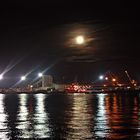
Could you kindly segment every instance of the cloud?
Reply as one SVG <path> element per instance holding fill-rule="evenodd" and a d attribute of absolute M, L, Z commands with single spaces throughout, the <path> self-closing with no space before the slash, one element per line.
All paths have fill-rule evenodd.
<path fill-rule="evenodd" d="M 73 55 L 75 56 L 70 56 L 66 58 L 66 61 L 69 62 L 74 62 L 78 63 L 76 62 L 89 63 L 93 63 L 108 62 L 119 62 L 130 61 L 130 59 L 129 59 L 125 56 L 116 56 L 118 55 L 114 56 L 104 56 L 90 55 Z"/>

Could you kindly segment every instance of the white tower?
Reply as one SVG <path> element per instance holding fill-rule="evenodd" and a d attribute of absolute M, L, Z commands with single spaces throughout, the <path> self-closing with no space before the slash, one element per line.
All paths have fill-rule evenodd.
<path fill-rule="evenodd" d="M 42 85 L 43 89 L 45 87 L 51 87 L 53 84 L 53 79 L 51 75 L 43 75 L 42 78 Z"/>

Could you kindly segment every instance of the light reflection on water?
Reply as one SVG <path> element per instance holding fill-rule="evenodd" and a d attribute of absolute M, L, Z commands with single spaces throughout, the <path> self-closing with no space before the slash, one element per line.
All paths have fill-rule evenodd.
<path fill-rule="evenodd" d="M 50 132 L 48 126 L 49 125 L 48 120 L 47 112 L 45 111 L 45 107 L 44 105 L 45 99 L 47 95 L 43 94 L 36 94 L 34 95 L 35 99 L 35 106 L 34 115 L 33 112 L 33 108 L 32 104 L 33 98 L 30 97 L 30 104 L 27 104 L 28 98 L 28 94 L 19 94 L 19 110 L 17 116 L 17 125 L 16 127 L 20 133 L 19 133 L 18 137 L 21 138 L 40 138 L 45 138 L 49 137 Z"/>
<path fill-rule="evenodd" d="M 4 140 L 8 140 L 11 138 L 8 136 L 10 132 L 8 126 L 7 113 L 6 115 L 4 101 L 5 95 L 4 94 L 0 94 L 0 139 Z"/>
<path fill-rule="evenodd" d="M 33 131 L 30 124 L 29 112 L 27 104 L 27 99 L 28 95 L 26 94 L 19 94 L 19 110 L 17 116 L 17 125 L 16 127 L 19 131 L 20 132 L 18 136 L 20 138 L 31 138 L 33 134 Z"/>
<path fill-rule="evenodd" d="M 71 110 L 68 110 L 70 111 L 66 113 L 69 113 L 70 120 L 71 121 L 67 122 L 67 125 L 68 129 L 66 137 L 68 139 L 80 139 L 78 138 L 84 139 L 89 138 L 87 139 L 92 138 L 93 138 L 93 135 L 91 131 L 92 127 L 92 122 L 91 124 L 93 116 L 90 114 L 92 114 L 92 110 L 90 105 L 89 107 L 88 100 L 87 96 L 83 95 L 73 95 L 73 101 Z"/>
<path fill-rule="evenodd" d="M 69 95 L 55 94 L 49 95 L 39 93 L 41 94 L 16 94 L 12 95 L 6 94 L 0 94 L 0 139 L 4 140 L 17 139 L 45 139 L 49 138 L 54 139 L 69 139 L 67 140 L 76 139 L 108 139 L 112 140 L 117 139 L 140 139 L 140 111 L 139 94 L 122 94 L 118 93 L 106 94 L 79 94 Z"/>
<path fill-rule="evenodd" d="M 124 96 L 120 94 L 111 96 L 107 96 L 105 99 L 105 108 L 107 112 L 107 116 L 109 123 L 108 125 L 110 128 L 109 138 L 112 139 L 118 139 L 116 138 L 125 139 L 137 139 L 138 130 L 140 129 L 138 126 L 138 117 L 139 119 L 138 110 L 139 103 L 138 100 L 139 100 L 138 96 L 130 94 L 130 96 L 127 94 Z"/>
<path fill-rule="evenodd" d="M 47 95 L 43 94 L 36 94 L 35 97 L 37 102 L 36 103 L 34 118 L 33 118 L 35 122 L 34 127 L 35 134 L 34 134 L 36 138 L 49 138 L 50 136 L 50 130 L 49 125 L 47 112 L 46 112 L 44 103 L 45 101 L 45 99 Z"/>
<path fill-rule="evenodd" d="M 98 103 L 97 101 L 97 107 L 98 111 L 96 115 L 97 115 L 95 119 L 96 122 L 94 127 L 95 133 L 96 136 L 99 137 L 103 138 L 107 137 L 109 129 L 107 116 L 105 106 L 105 98 L 106 94 L 99 94 L 98 93 L 97 98 Z"/>

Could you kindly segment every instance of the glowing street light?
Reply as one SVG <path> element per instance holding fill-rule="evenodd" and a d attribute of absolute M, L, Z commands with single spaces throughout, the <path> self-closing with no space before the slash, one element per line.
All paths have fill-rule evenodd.
<path fill-rule="evenodd" d="M 30 88 L 33 88 L 33 85 L 30 85 Z"/>
<path fill-rule="evenodd" d="M 83 44 L 84 44 L 85 41 L 84 36 L 80 35 L 76 37 L 76 43 L 80 45 Z"/>
<path fill-rule="evenodd" d="M 26 80 L 26 76 L 21 76 L 21 81 L 25 81 Z"/>
<path fill-rule="evenodd" d="M 42 73 L 38 73 L 38 77 L 42 77 L 44 75 Z"/>
<path fill-rule="evenodd" d="M 105 80 L 108 80 L 108 77 L 105 77 Z"/>
<path fill-rule="evenodd" d="M 101 74 L 99 77 L 100 80 L 103 80 L 104 78 L 103 74 L 102 76 Z"/>
<path fill-rule="evenodd" d="M 4 79 L 3 78 L 3 75 L 1 73 L 0 75 L 0 80 Z"/>
<path fill-rule="evenodd" d="M 114 82 L 116 82 L 116 79 L 114 78 L 111 80 Z"/>

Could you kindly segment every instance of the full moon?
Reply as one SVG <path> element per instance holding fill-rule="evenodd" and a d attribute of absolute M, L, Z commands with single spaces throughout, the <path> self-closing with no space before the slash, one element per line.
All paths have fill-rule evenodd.
<path fill-rule="evenodd" d="M 82 36 L 77 36 L 76 39 L 76 43 L 79 44 L 79 45 L 84 43 L 85 41 L 84 37 Z"/>

